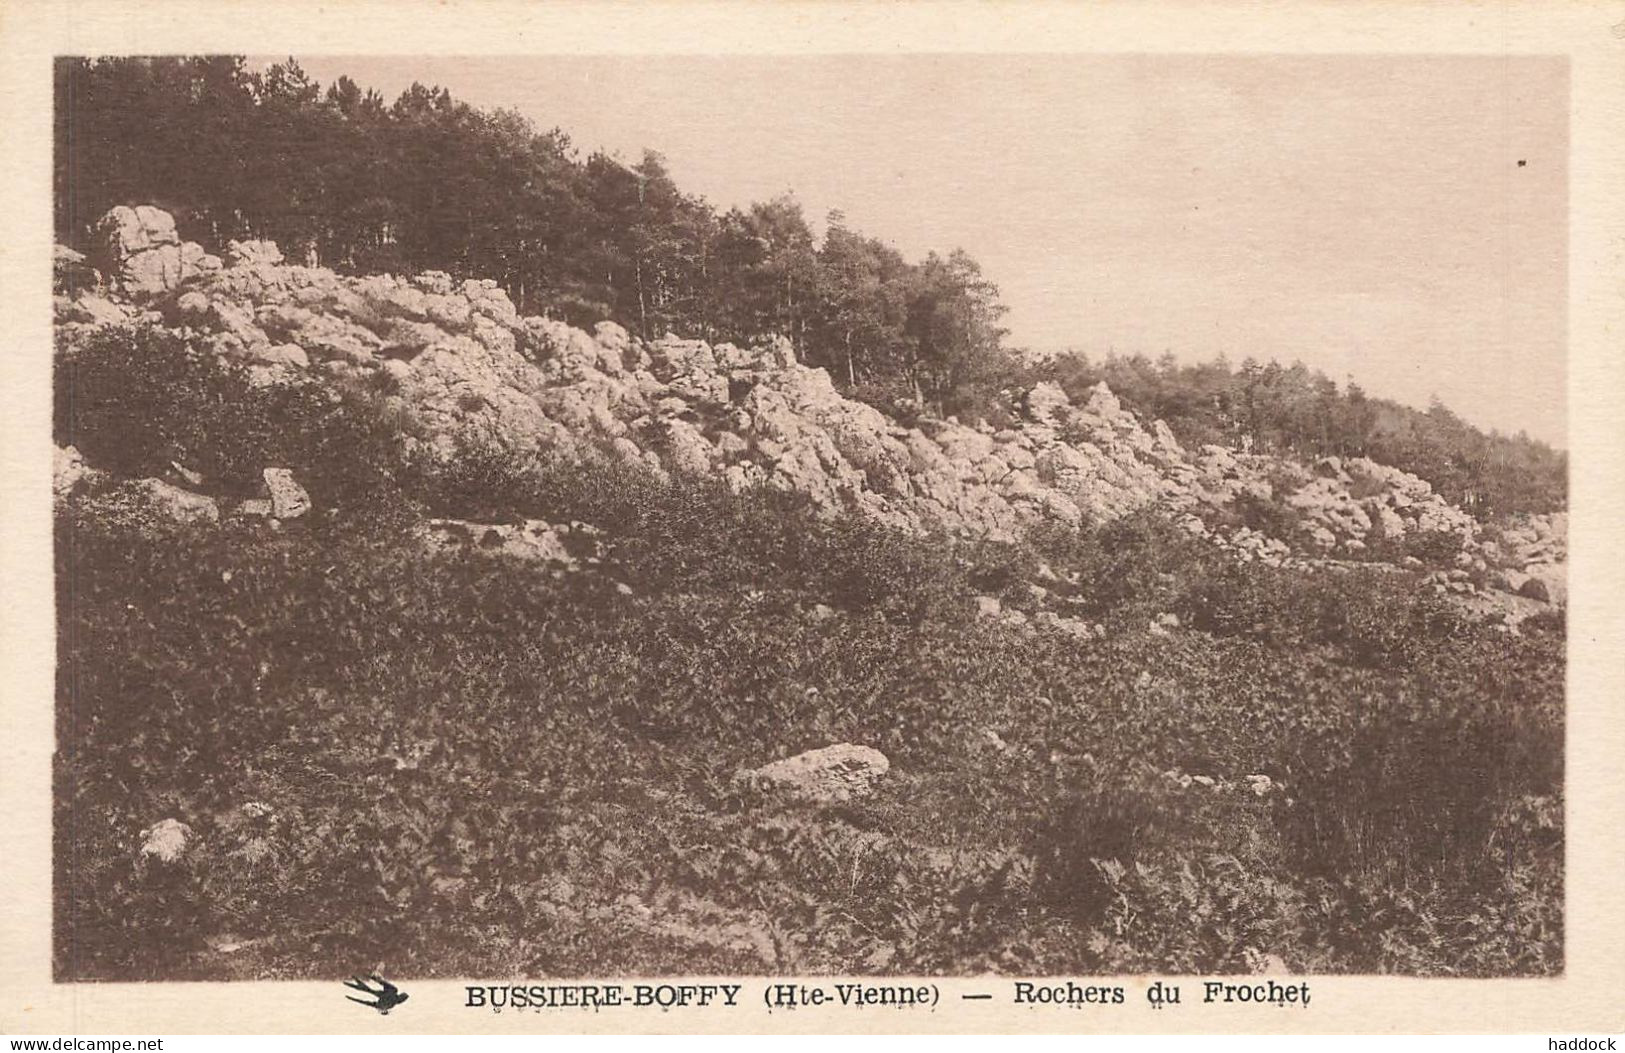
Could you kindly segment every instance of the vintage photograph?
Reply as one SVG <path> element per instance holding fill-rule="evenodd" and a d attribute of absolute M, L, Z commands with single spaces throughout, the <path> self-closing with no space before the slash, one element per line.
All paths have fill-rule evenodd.
<path fill-rule="evenodd" d="M 345 980 L 384 1000 L 404 981 L 464 977 L 1329 975 L 1556 977 L 1565 972 L 1565 653 L 1567 629 L 1570 64 L 1565 56 L 1320 54 L 261 55 L 58 54 L 53 103 L 55 737 L 51 879 L 54 981 Z"/>

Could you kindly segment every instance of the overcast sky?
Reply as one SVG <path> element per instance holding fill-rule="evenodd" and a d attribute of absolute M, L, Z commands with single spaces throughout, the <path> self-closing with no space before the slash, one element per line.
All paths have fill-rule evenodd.
<path fill-rule="evenodd" d="M 324 85 L 343 73 L 391 99 L 414 80 L 445 86 L 474 105 L 514 107 L 544 128 L 561 127 L 584 153 L 601 147 L 635 161 L 646 146 L 663 152 L 679 185 L 723 208 L 793 191 L 819 230 L 829 209 L 916 259 L 931 249 L 966 248 L 1002 290 L 1013 344 L 1161 354 L 1299 359 L 1341 381 L 1351 373 L 1369 391 L 1423 407 L 1434 393 L 1472 422 L 1565 445 L 1567 69 L 1561 58 L 862 55 L 743 57 L 300 57 L 300 63 Z"/>

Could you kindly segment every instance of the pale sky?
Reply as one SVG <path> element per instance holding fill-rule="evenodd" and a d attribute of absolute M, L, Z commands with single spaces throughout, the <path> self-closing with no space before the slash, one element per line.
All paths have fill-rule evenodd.
<path fill-rule="evenodd" d="M 599 147 L 635 161 L 646 146 L 664 153 L 677 184 L 723 209 L 793 191 L 816 228 L 838 207 L 854 228 L 892 243 L 910 259 L 963 246 L 1002 290 L 1013 345 L 1208 357 L 1299 359 L 1342 382 L 1351 373 L 1368 391 L 1422 407 L 1434 393 L 1472 422 L 1565 445 L 1567 64 L 1557 58 L 1347 56 L 846 55 L 840 56 L 298 57 L 324 86 L 343 74 L 392 98 L 416 79 L 481 107 L 506 106 L 567 133 L 584 154 Z"/>

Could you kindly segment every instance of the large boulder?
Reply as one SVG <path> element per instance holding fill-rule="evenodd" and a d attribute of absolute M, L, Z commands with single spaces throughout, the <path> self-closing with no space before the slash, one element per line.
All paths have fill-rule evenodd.
<path fill-rule="evenodd" d="M 149 205 L 133 206 L 117 206 L 101 217 L 97 230 L 108 271 L 115 283 L 128 292 L 161 292 L 180 283 L 181 271 L 180 241 L 172 215 Z"/>
<path fill-rule="evenodd" d="M 734 776 L 735 785 L 740 788 L 809 803 L 828 803 L 844 801 L 871 793 L 875 783 L 889 772 L 890 763 L 883 753 L 871 747 L 843 743 L 809 751 L 753 769 L 744 770 Z"/>
<path fill-rule="evenodd" d="M 126 259 L 166 245 L 179 245 L 180 241 L 173 215 L 152 205 L 122 206 L 111 208 L 98 223 L 98 230 L 108 251 L 118 259 Z"/>
<path fill-rule="evenodd" d="M 172 215 L 156 206 L 143 204 L 136 206 L 117 206 L 107 212 L 97 224 L 100 261 L 114 285 L 127 294 L 138 295 L 158 294 L 175 288 L 191 277 L 220 269 L 220 260 L 205 253 L 196 243 L 181 241 Z"/>

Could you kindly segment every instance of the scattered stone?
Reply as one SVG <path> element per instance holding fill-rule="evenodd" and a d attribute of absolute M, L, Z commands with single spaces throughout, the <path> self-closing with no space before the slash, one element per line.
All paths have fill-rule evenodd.
<path fill-rule="evenodd" d="M 517 524 L 486 524 L 456 519 L 438 518 L 429 520 L 420 528 L 419 533 L 427 547 L 434 551 L 462 549 L 555 565 L 566 570 L 577 570 L 583 559 L 598 561 L 603 553 L 598 530 L 585 524 L 552 525 L 542 520 L 527 520 Z M 621 581 L 615 590 L 622 595 L 632 595 L 632 587 Z"/>
<path fill-rule="evenodd" d="M 97 227 L 109 246 L 120 259 L 169 244 L 179 245 L 180 241 L 172 215 L 151 205 L 115 206 L 104 215 Z"/>
<path fill-rule="evenodd" d="M 205 252 L 201 246 L 194 242 L 185 242 L 181 244 L 182 273 L 188 276 L 213 273 L 223 268 L 223 262 L 219 257 Z"/>
<path fill-rule="evenodd" d="M 291 470 L 284 468 L 265 468 L 262 474 L 266 493 L 271 505 L 271 515 L 280 520 L 289 520 L 299 518 L 311 510 L 312 504 L 308 492 L 295 480 Z"/>
<path fill-rule="evenodd" d="M 173 217 L 168 213 L 149 205 L 134 206 L 118 206 L 104 214 L 96 228 L 101 241 L 101 255 L 111 277 L 120 288 L 130 293 L 159 293 L 180 284 L 182 264 L 179 239 Z"/>
<path fill-rule="evenodd" d="M 190 826 L 176 819 L 167 818 L 141 832 L 142 844 L 139 855 L 144 858 L 152 858 L 167 864 L 174 863 L 181 859 L 193 842 L 194 834 Z"/>
<path fill-rule="evenodd" d="M 1563 606 L 1568 602 L 1566 564 L 1530 564 L 1523 569 L 1530 576 L 1520 589 L 1518 594 L 1546 603 Z"/>
<path fill-rule="evenodd" d="M 128 324 L 134 316 L 129 309 L 100 295 L 86 292 L 70 299 L 58 307 L 58 314 L 63 320 L 81 322 L 93 325 L 119 325 Z"/>
<path fill-rule="evenodd" d="M 1041 611 L 1034 616 L 1033 621 L 1038 624 L 1062 633 L 1079 641 L 1094 639 L 1100 634 L 1100 626 L 1091 624 L 1081 619 L 1063 616 L 1051 611 Z M 1019 614 L 1022 612 L 1009 612 L 1013 614 Z"/>
<path fill-rule="evenodd" d="M 59 501 L 69 498 L 79 489 L 97 480 L 103 474 L 89 467 L 76 447 L 70 444 L 66 447 L 55 447 L 53 454 L 53 497 Z"/>
<path fill-rule="evenodd" d="M 1551 604 L 1552 596 L 1545 579 L 1528 575 L 1524 575 L 1523 579 L 1515 591 L 1518 595 L 1544 603 Z"/>
<path fill-rule="evenodd" d="M 1504 568 L 1495 572 L 1491 582 L 1495 587 L 1509 593 L 1518 594 L 1529 579 L 1529 576 L 1520 571 L 1510 568 Z"/>
<path fill-rule="evenodd" d="M 307 352 L 297 344 L 291 343 L 273 345 L 261 345 L 250 349 L 250 357 L 259 364 L 270 366 L 284 366 L 299 369 L 309 369 L 310 362 Z M 394 363 L 402 366 L 406 363 Z"/>
<path fill-rule="evenodd" d="M 1005 609 L 998 617 L 1002 624 L 1018 628 L 1027 626 L 1030 621 L 1029 616 L 1024 612 L 1018 609 Z"/>
<path fill-rule="evenodd" d="M 875 783 L 889 772 L 890 764 L 884 754 L 871 747 L 843 743 L 809 751 L 758 768 L 743 770 L 735 775 L 734 780 L 739 787 L 807 802 L 820 803 L 840 802 L 872 793 Z"/>
<path fill-rule="evenodd" d="M 1349 474 L 1345 471 L 1341 458 L 1334 456 L 1325 456 L 1315 462 L 1315 472 L 1322 477 L 1335 479 L 1342 482 L 1349 482 Z"/>
<path fill-rule="evenodd" d="M 218 505 L 213 498 L 186 490 L 158 478 L 146 478 L 125 484 L 125 491 L 159 515 L 171 521 L 184 524 L 217 523 L 220 517 Z"/>
<path fill-rule="evenodd" d="M 193 487 L 202 487 L 205 481 L 202 474 L 178 462 L 172 461 L 170 465 L 170 469 L 178 480 L 188 486 Z"/>
<path fill-rule="evenodd" d="M 1182 455 L 1185 451 L 1169 427 L 1164 421 L 1158 419 L 1152 423 L 1152 434 L 1156 447 L 1169 454 Z"/>

